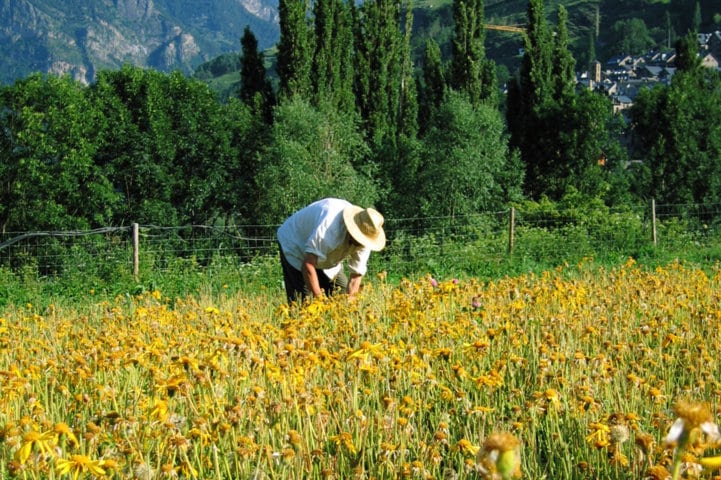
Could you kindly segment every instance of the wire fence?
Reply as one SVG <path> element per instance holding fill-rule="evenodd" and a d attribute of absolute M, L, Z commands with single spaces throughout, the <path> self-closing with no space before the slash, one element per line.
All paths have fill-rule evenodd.
<path fill-rule="evenodd" d="M 620 258 L 638 255 L 655 248 L 682 251 L 691 245 L 701 247 L 721 244 L 721 205 L 656 205 L 652 202 L 650 206 L 614 210 L 580 211 L 574 208 L 563 210 L 536 210 L 517 208 L 502 211 L 450 217 L 387 218 L 385 225 L 388 241 L 386 250 L 372 257 L 371 268 L 407 272 L 432 272 L 449 268 L 474 272 L 486 266 L 510 261 L 555 263 L 572 262 L 585 257 L 614 256 Z M 80 231 L 11 232 L 0 235 L 0 268 L 16 272 L 27 270 L 46 276 L 92 274 L 101 278 L 176 270 L 184 264 L 203 269 L 221 259 L 247 264 L 260 257 L 277 256 L 276 225 L 245 225 L 223 226 L 193 225 L 170 227 L 150 225 L 136 225 Z"/>

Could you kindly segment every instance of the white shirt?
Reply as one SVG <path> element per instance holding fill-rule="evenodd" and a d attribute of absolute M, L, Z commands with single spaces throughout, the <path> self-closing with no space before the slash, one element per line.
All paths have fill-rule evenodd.
<path fill-rule="evenodd" d="M 352 204 L 345 200 L 333 198 L 328 198 L 314 202 L 298 211 L 288 218 L 279 228 L 277 232 L 277 237 L 288 263 L 300 271 L 306 254 L 314 254 L 318 259 L 316 267 L 323 270 L 327 277 L 331 279 L 335 278 L 342 268 L 342 261 L 347 257 L 349 270 L 352 274 L 365 275 L 370 254 L 370 250 L 364 247 L 352 245 L 349 241 L 349 235 L 343 219 L 342 213 L 344 209 Z"/>

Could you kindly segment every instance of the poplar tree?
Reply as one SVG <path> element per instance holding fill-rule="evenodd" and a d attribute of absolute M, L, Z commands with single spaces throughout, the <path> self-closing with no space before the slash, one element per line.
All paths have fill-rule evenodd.
<path fill-rule="evenodd" d="M 314 16 L 315 50 L 313 57 L 313 67 L 311 71 L 311 81 L 316 105 L 324 104 L 344 112 L 351 112 L 355 110 L 355 97 L 353 91 L 353 44 L 351 8 L 344 0 L 316 0 L 313 7 Z"/>
<path fill-rule="evenodd" d="M 310 80 L 310 72 L 312 64 L 312 53 L 314 47 L 312 43 L 312 32 L 308 18 L 308 7 L 307 0 L 279 0 L 280 38 L 278 43 L 277 66 L 277 71 L 279 82 L 279 97 L 286 99 L 299 95 L 304 98 L 308 98 L 312 91 Z"/>
<path fill-rule="evenodd" d="M 266 123 L 270 123 L 272 119 L 272 108 L 275 102 L 272 86 L 266 75 L 266 70 L 262 56 L 259 52 L 257 39 L 248 26 L 246 26 L 241 42 L 242 47 L 240 76 L 241 78 L 239 95 L 241 100 L 250 107 L 253 112 L 261 116 Z"/>
<path fill-rule="evenodd" d="M 542 105 L 551 98 L 553 47 L 552 34 L 549 29 L 545 18 L 543 0 L 530 0 L 527 12 L 527 31 L 524 39 L 525 49 L 520 72 L 521 78 L 521 88 L 523 93 L 525 106 L 524 110 L 529 112 Z"/>
<path fill-rule="evenodd" d="M 551 97 L 551 79 L 553 46 L 544 15 L 542 0 L 530 0 L 527 11 L 527 26 L 524 35 L 525 50 L 521 63 L 519 75 L 509 81 L 507 101 L 507 122 L 511 133 L 510 140 L 512 146 L 523 149 L 528 140 L 526 136 L 530 129 L 531 115 Z"/>
<path fill-rule="evenodd" d="M 411 138 L 416 138 L 418 131 L 418 94 L 415 79 L 415 70 L 411 55 L 411 48 L 413 12 L 409 5 L 406 5 L 405 12 L 405 19 L 402 26 L 403 36 L 400 55 L 401 70 L 400 75 L 401 82 L 400 87 L 400 103 L 398 111 L 399 134 Z"/>
<path fill-rule="evenodd" d="M 391 208 L 405 200 L 399 198 L 407 189 L 400 184 L 415 174 L 418 106 L 414 71 L 410 53 L 410 34 L 412 27 L 410 7 L 401 0 L 369 0 L 354 10 L 355 90 L 357 103 L 368 141 L 372 151 L 373 167 L 377 169 L 376 177 L 384 195 L 379 206 Z"/>
<path fill-rule="evenodd" d="M 372 0 L 363 4 L 357 11 L 358 17 L 355 23 L 355 46 L 357 70 L 356 92 L 361 114 L 365 123 L 369 138 L 374 139 L 376 143 L 395 136 L 393 119 L 399 96 L 399 74 L 398 54 L 400 46 L 398 23 L 400 4 L 394 0 Z"/>
<path fill-rule="evenodd" d="M 609 190 L 609 172 L 624 161 L 616 134 L 620 126 L 609 99 L 589 91 L 575 92 L 574 60 L 568 49 L 567 14 L 564 7 L 559 7 L 555 40 L 543 15 L 543 1 L 529 0 L 528 21 L 525 42 L 526 48 L 519 75 L 509 86 L 507 115 L 512 147 L 519 148 L 525 168 L 525 194 L 534 200 L 546 196 L 553 200 L 559 200 L 572 191 L 591 197 L 603 197 Z"/>
<path fill-rule="evenodd" d="M 436 111 L 443 101 L 447 89 L 440 47 L 436 41 L 431 38 L 427 40 L 425 46 L 423 54 L 422 75 L 422 80 L 419 92 L 419 127 L 422 134 L 425 131 L 432 115 Z"/>
<path fill-rule="evenodd" d="M 452 88 L 467 95 L 472 104 L 476 104 L 488 98 L 497 99 L 497 85 L 494 62 L 486 58 L 484 45 L 485 37 L 484 12 L 484 0 L 454 0 L 453 7 L 453 15 L 455 27 L 452 43 L 452 55 L 449 81 Z"/>
<path fill-rule="evenodd" d="M 409 46 L 410 42 L 411 16 L 403 17 L 401 0 L 373 0 L 365 3 L 355 11 L 355 62 L 356 66 L 355 87 L 356 99 L 370 139 L 377 145 L 387 142 L 395 143 L 397 136 L 400 132 L 412 133 L 416 124 L 417 106 L 414 108 L 416 92 Z"/>
<path fill-rule="evenodd" d="M 554 87 L 554 99 L 560 100 L 574 94 L 575 89 L 575 61 L 569 49 L 569 42 L 567 25 L 568 17 L 568 13 L 566 9 L 563 5 L 559 5 L 558 10 L 558 17 L 556 33 L 554 37 L 554 45 L 552 65 L 552 79 Z"/>

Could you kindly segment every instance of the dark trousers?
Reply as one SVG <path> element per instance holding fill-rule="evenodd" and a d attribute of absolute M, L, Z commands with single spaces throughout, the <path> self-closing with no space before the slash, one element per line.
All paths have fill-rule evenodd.
<path fill-rule="evenodd" d="M 310 290 L 306 284 L 301 271 L 289 264 L 280 246 L 279 245 L 280 258 L 288 303 L 290 304 L 295 301 L 302 301 L 311 296 Z M 343 271 L 338 274 L 335 279 L 329 279 L 321 269 L 316 269 L 316 273 L 318 278 L 320 287 L 326 295 L 330 296 L 337 291 L 346 289 L 347 285 L 347 278 Z"/>

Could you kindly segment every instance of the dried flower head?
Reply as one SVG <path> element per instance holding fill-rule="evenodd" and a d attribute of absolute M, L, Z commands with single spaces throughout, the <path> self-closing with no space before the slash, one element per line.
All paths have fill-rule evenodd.
<path fill-rule="evenodd" d="M 689 441 L 695 441 L 698 432 L 705 434 L 710 441 L 715 441 L 721 437 L 718 426 L 713 421 L 713 416 L 709 406 L 705 403 L 696 403 L 683 400 L 679 400 L 674 407 L 674 412 L 678 417 L 670 429 L 665 439 L 666 445 L 674 445 L 681 449 L 685 448 Z"/>
<path fill-rule="evenodd" d="M 498 479 L 507 480 L 512 478 L 521 476 L 520 467 L 520 441 L 513 434 L 505 432 L 491 434 L 485 441 L 477 453 L 476 458 L 476 463 L 480 471 L 483 478 L 490 479 Z"/>

